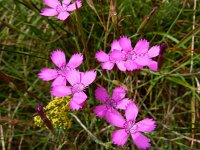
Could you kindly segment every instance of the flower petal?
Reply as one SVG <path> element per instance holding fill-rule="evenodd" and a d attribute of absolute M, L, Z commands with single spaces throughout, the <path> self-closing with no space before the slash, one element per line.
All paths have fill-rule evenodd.
<path fill-rule="evenodd" d="M 120 46 L 118 41 L 116 40 L 114 40 L 111 44 L 111 51 L 116 50 L 122 51 L 120 50 L 122 50 L 121 46 Z"/>
<path fill-rule="evenodd" d="M 60 50 L 56 50 L 52 52 L 51 55 L 51 59 L 52 61 L 56 66 L 60 68 L 61 67 L 66 65 L 66 60 L 64 52 Z"/>
<path fill-rule="evenodd" d="M 132 102 L 130 99 L 126 98 L 118 102 L 116 108 L 125 110 L 128 104 Z"/>
<path fill-rule="evenodd" d="M 94 111 L 95 115 L 101 118 L 104 117 L 107 111 L 107 109 L 106 105 L 98 105 L 100 106 L 96 106 L 94 109 Z"/>
<path fill-rule="evenodd" d="M 128 71 L 132 71 L 138 69 L 137 64 L 132 60 L 127 60 L 124 65 L 125 65 L 125 66 Z"/>
<path fill-rule="evenodd" d="M 104 52 L 105 51 L 99 50 L 101 51 L 96 52 L 95 57 L 99 62 L 105 62 L 109 61 L 109 55 Z"/>
<path fill-rule="evenodd" d="M 51 86 L 64 85 L 66 85 L 67 82 L 65 77 L 64 77 L 60 75 L 53 81 Z"/>
<path fill-rule="evenodd" d="M 72 4 L 68 6 L 66 10 L 69 11 L 73 11 L 81 7 L 82 5 L 81 1 L 79 0 L 76 1 Z"/>
<path fill-rule="evenodd" d="M 110 55 L 110 60 L 119 61 L 125 60 L 126 58 L 125 54 L 122 52 L 118 50 L 114 50 L 112 51 L 111 51 L 109 55 Z"/>
<path fill-rule="evenodd" d="M 150 59 L 147 55 L 145 56 L 136 58 L 134 61 L 136 63 L 141 66 L 145 66 L 149 64 Z"/>
<path fill-rule="evenodd" d="M 64 5 L 68 6 L 72 0 L 63 0 L 62 3 Z"/>
<path fill-rule="evenodd" d="M 125 36 L 124 36 L 120 38 L 119 41 L 120 46 L 121 46 L 124 51 L 129 52 L 132 50 L 132 47 L 130 38 L 129 38 Z"/>
<path fill-rule="evenodd" d="M 101 87 L 98 87 L 95 91 L 95 96 L 99 101 L 104 103 L 108 98 L 109 100 L 109 96 L 105 88 Z"/>
<path fill-rule="evenodd" d="M 125 120 L 122 116 L 118 111 L 113 109 L 112 112 L 113 113 L 107 113 L 105 117 L 107 121 L 108 122 L 114 126 L 121 128 L 123 128 L 125 121 Z"/>
<path fill-rule="evenodd" d="M 138 114 L 138 108 L 134 102 L 132 102 L 128 104 L 125 110 L 125 112 L 126 120 L 129 121 L 130 120 L 135 121 L 136 118 Z"/>
<path fill-rule="evenodd" d="M 80 65 L 82 64 L 83 60 L 83 55 L 81 54 L 76 54 L 72 55 L 67 65 L 69 68 L 74 69 Z"/>
<path fill-rule="evenodd" d="M 77 110 L 83 107 L 83 105 L 84 105 L 87 98 L 87 95 L 83 92 L 78 92 L 80 93 L 75 93 L 72 98 L 70 102 L 70 108 L 73 110 Z"/>
<path fill-rule="evenodd" d="M 85 73 L 81 74 L 81 83 L 85 85 L 86 86 L 87 86 L 93 82 L 96 78 L 97 72 L 94 70 L 90 70 L 92 71 L 83 72 Z"/>
<path fill-rule="evenodd" d="M 66 20 L 69 16 L 70 14 L 67 12 L 60 12 L 57 17 L 59 20 Z"/>
<path fill-rule="evenodd" d="M 140 54 L 147 53 L 149 47 L 149 43 L 146 39 L 143 39 L 139 40 L 136 44 L 134 48 L 134 51 L 137 53 L 135 54 Z"/>
<path fill-rule="evenodd" d="M 112 142 L 117 145 L 119 146 L 123 146 L 126 142 L 128 138 L 129 135 L 126 133 L 125 129 L 121 129 L 119 130 L 115 130 L 112 134 Z"/>
<path fill-rule="evenodd" d="M 138 132 L 131 134 L 132 139 L 138 148 L 142 149 L 146 149 L 150 147 L 151 146 L 150 141 L 147 137 L 143 135 L 139 132 Z"/>
<path fill-rule="evenodd" d="M 125 62 L 126 61 L 117 61 L 116 64 L 117 66 L 120 71 L 126 71 Z"/>
<path fill-rule="evenodd" d="M 58 75 L 58 73 L 56 69 L 43 68 L 39 73 L 38 76 L 39 78 L 45 81 L 49 81 L 55 79 Z"/>
<path fill-rule="evenodd" d="M 143 69 L 144 66 L 138 65 L 137 63 L 137 70 L 139 70 Z"/>
<path fill-rule="evenodd" d="M 148 55 L 150 58 L 158 56 L 160 52 L 160 46 L 154 46 L 150 48 L 148 52 Z"/>
<path fill-rule="evenodd" d="M 83 107 L 82 103 L 81 105 L 76 103 L 75 102 L 71 100 L 69 104 L 71 109 L 74 110 L 78 110 L 82 108 Z"/>
<path fill-rule="evenodd" d="M 52 8 L 56 8 L 57 5 L 61 3 L 57 0 L 44 0 L 44 3 L 48 6 Z"/>
<path fill-rule="evenodd" d="M 71 70 L 67 72 L 69 73 L 66 74 L 66 78 L 67 80 L 72 86 L 77 83 L 81 83 L 81 77 L 80 79 L 81 74 L 82 73 L 76 70 Z"/>
<path fill-rule="evenodd" d="M 152 119 L 146 118 L 142 120 L 137 123 L 136 124 L 138 128 L 136 129 L 139 131 L 144 132 L 148 132 L 146 133 L 153 131 L 156 127 L 156 122 Z"/>
<path fill-rule="evenodd" d="M 44 8 L 43 10 L 42 8 L 40 15 L 45 16 L 54 16 L 58 14 L 59 13 L 55 10 L 57 9 L 48 8 Z"/>
<path fill-rule="evenodd" d="M 71 101 L 72 101 L 80 105 L 81 104 L 85 102 L 87 98 L 87 95 L 83 92 L 77 92 L 79 93 L 75 93 L 73 96 Z"/>
<path fill-rule="evenodd" d="M 53 86 L 51 90 L 51 94 L 58 97 L 62 97 L 67 96 L 71 94 L 72 94 L 71 87 L 72 86 L 68 86 L 61 85 L 57 86 Z"/>
<path fill-rule="evenodd" d="M 116 101 L 116 102 L 123 99 L 124 98 L 126 94 L 126 90 L 122 87 L 117 87 L 113 90 L 112 99 L 112 100 Z"/>
<path fill-rule="evenodd" d="M 114 65 L 114 63 L 109 61 L 107 62 L 105 62 L 101 64 L 102 68 L 102 69 L 111 70 L 113 69 Z"/>
<path fill-rule="evenodd" d="M 155 61 L 151 60 L 147 66 L 148 66 L 150 70 L 155 71 L 159 70 L 158 69 L 158 63 Z"/>

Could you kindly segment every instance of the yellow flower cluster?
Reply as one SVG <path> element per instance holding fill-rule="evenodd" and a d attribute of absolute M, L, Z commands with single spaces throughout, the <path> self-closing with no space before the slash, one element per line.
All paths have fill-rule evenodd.
<path fill-rule="evenodd" d="M 61 98 L 55 97 L 44 109 L 46 116 L 51 122 L 52 123 L 54 128 L 61 128 L 66 129 L 71 127 L 71 120 L 69 118 L 68 112 L 70 111 L 69 102 L 71 98 L 69 97 L 63 97 Z M 40 117 L 41 116 L 36 116 L 35 115 L 34 120 L 35 125 L 40 127 L 44 126 L 44 122 L 43 121 Z"/>

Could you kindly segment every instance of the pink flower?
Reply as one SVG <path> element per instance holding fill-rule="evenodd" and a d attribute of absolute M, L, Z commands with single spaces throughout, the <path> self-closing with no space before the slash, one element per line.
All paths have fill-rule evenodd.
<path fill-rule="evenodd" d="M 76 10 L 76 9 L 81 7 L 82 5 L 82 4 L 80 0 L 76 0 L 73 4 L 70 4 L 71 0 L 63 0 L 62 3 L 58 0 L 44 0 L 44 3 L 51 8 L 46 8 L 42 9 L 41 13 L 40 14 L 44 16 L 54 16 L 59 15 L 56 17 L 60 20 L 64 20 L 68 18 L 70 14 L 68 13 L 75 10 Z"/>
<path fill-rule="evenodd" d="M 106 116 L 106 120 L 114 126 L 121 128 L 122 129 L 116 130 L 112 133 L 112 142 L 117 145 L 119 146 L 123 146 L 126 142 L 130 134 L 131 136 L 133 141 L 136 145 L 138 148 L 145 149 L 149 148 L 151 145 L 150 146 L 150 141 L 147 137 L 140 133 L 143 132 L 148 133 L 153 131 L 155 129 L 156 125 L 155 121 L 151 119 L 147 118 L 144 119 L 136 123 L 136 118 L 138 114 L 138 107 L 133 103 L 129 103 L 127 107 L 126 108 L 125 113 L 126 119 L 124 119 L 120 113 L 110 113 Z"/>
<path fill-rule="evenodd" d="M 95 115 L 101 118 L 107 115 L 107 113 L 115 113 L 115 109 L 113 108 L 123 109 L 124 111 L 127 105 L 127 104 L 131 102 L 128 98 L 125 98 L 126 92 L 124 88 L 122 87 L 116 87 L 113 91 L 112 97 L 109 97 L 109 96 L 105 88 L 101 87 L 100 87 L 95 90 L 95 95 L 98 100 L 103 103 L 105 104 L 98 106 L 97 105 L 94 109 L 94 111 Z"/>
<path fill-rule="evenodd" d="M 80 65 L 82 64 L 83 60 L 83 55 L 81 54 L 73 54 L 68 63 L 66 63 L 66 60 L 64 52 L 60 50 L 56 50 L 51 53 L 51 59 L 54 64 L 59 68 L 56 69 L 44 68 L 40 71 L 38 75 L 41 80 L 47 81 L 54 80 L 52 84 L 52 86 L 59 85 L 66 85 L 66 80 L 67 72 L 74 69 Z"/>
<path fill-rule="evenodd" d="M 143 39 L 139 40 L 135 46 L 133 51 L 136 53 L 135 63 L 136 63 L 141 66 L 148 66 L 151 70 L 156 71 L 157 71 L 158 67 L 158 65 L 156 61 L 152 60 L 152 58 L 158 56 L 160 51 L 160 46 L 154 46 L 149 49 L 149 43 L 146 39 Z"/>
<path fill-rule="evenodd" d="M 71 84 L 71 86 L 67 86 L 63 85 L 53 86 L 51 92 L 54 96 L 61 97 L 67 96 L 72 94 L 73 95 L 71 100 L 70 103 L 70 108 L 73 110 L 77 110 L 83 107 L 84 104 L 87 98 L 87 95 L 82 91 L 94 81 L 96 77 L 96 71 L 93 70 L 85 72 L 80 72 L 76 70 L 73 70 L 66 74 L 67 81 Z"/>
<path fill-rule="evenodd" d="M 140 66 L 136 63 L 135 63 L 134 59 L 136 58 L 136 54 L 133 49 L 131 44 L 131 40 L 127 37 L 126 36 L 122 36 L 119 40 L 119 43 L 123 50 L 124 52 L 125 50 L 126 55 L 126 59 L 124 63 L 125 68 L 129 71 L 138 70 L 136 69 L 141 69 L 142 67 Z"/>
<path fill-rule="evenodd" d="M 149 49 L 149 43 L 146 39 L 142 39 L 137 42 L 134 48 L 132 48 L 131 41 L 131 40 L 127 37 L 124 36 L 119 39 L 119 43 L 122 48 L 126 53 L 126 59 L 127 57 L 125 64 L 126 69 L 130 71 L 138 69 L 142 69 L 144 66 L 148 66 L 151 70 L 156 71 L 157 71 L 158 67 L 158 65 L 156 61 L 152 60 L 152 58 L 157 56 L 159 55 L 160 47 L 161 46 L 154 46 Z"/>
<path fill-rule="evenodd" d="M 111 51 L 107 54 L 103 51 L 101 50 L 97 52 L 95 56 L 98 61 L 102 63 L 102 65 L 101 63 L 102 69 L 111 70 L 112 70 L 115 64 L 116 64 L 118 68 L 122 71 L 126 71 L 126 67 L 125 69 L 123 60 L 125 60 L 125 53 L 123 52 L 121 47 L 120 46 L 118 41 L 113 41 L 111 45 Z"/>

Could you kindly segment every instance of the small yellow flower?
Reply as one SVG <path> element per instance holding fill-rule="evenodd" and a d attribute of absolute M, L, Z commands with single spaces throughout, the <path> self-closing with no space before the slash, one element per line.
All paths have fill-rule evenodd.
<path fill-rule="evenodd" d="M 44 107 L 44 109 L 46 113 L 47 118 L 52 122 L 54 128 L 60 128 L 67 129 L 71 127 L 71 119 L 70 119 L 68 114 L 70 110 L 69 103 L 69 101 L 72 99 L 69 97 L 64 97 L 60 98 L 56 97 L 51 101 L 50 101 L 46 107 Z M 35 125 L 40 127 L 44 126 L 44 122 L 42 120 L 39 116 L 35 116 L 34 119 L 34 121 Z"/>

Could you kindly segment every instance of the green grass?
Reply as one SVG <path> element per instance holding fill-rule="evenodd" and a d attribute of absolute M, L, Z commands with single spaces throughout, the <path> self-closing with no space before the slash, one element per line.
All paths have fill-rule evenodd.
<path fill-rule="evenodd" d="M 0 71 L 0 143 L 1 149 L 94 149 L 137 149 L 130 138 L 124 147 L 117 147 L 111 143 L 111 133 L 115 128 L 110 126 L 105 120 L 94 117 L 93 108 L 100 103 L 94 98 L 94 91 L 98 85 L 104 86 L 111 92 L 114 87 L 120 83 L 124 84 L 129 90 L 127 97 L 132 98 L 138 105 L 140 109 L 137 120 L 141 120 L 148 117 L 156 120 L 157 124 L 156 130 L 146 135 L 151 139 L 152 149 L 168 150 L 182 149 L 200 149 L 200 97 L 198 89 L 200 88 L 200 68 L 200 57 L 199 53 L 200 43 L 200 18 L 198 17 L 200 13 L 200 4 L 198 0 L 195 11 L 193 8 L 195 0 L 186 1 L 168 0 L 115 0 L 116 7 L 112 6 L 112 11 L 110 11 L 110 0 L 104 0 L 94 1 L 94 7 L 83 0 L 83 7 L 76 12 L 73 12 L 69 18 L 63 22 L 58 20 L 54 17 L 44 17 L 40 16 L 39 11 L 45 7 L 42 0 L 8 0 L 6 1 L 0 0 Z M 44 82 L 38 79 L 37 75 L 40 70 L 45 67 L 54 67 L 49 58 L 50 54 L 54 49 L 60 49 L 64 50 L 68 59 L 75 53 L 80 52 L 84 54 L 84 63 L 78 68 L 83 71 L 95 68 L 99 72 L 94 84 L 87 89 L 88 98 L 84 108 L 76 112 L 71 112 L 75 117 L 71 115 L 72 121 L 72 127 L 67 130 L 56 129 L 56 135 L 53 135 L 47 128 L 39 128 L 34 125 L 33 118 L 37 104 L 41 102 L 46 106 L 51 99 L 50 91 L 50 83 Z M 116 68 L 112 71 L 102 71 L 99 64 L 94 57 L 95 53 L 101 49 L 107 52 L 110 50 L 110 44 L 114 39 L 118 39 L 122 34 L 131 37 L 133 47 L 138 39 L 145 38 L 151 42 L 151 45 L 161 44 L 167 42 L 169 46 L 164 55 L 165 62 L 159 72 L 152 72 L 147 69 L 133 72 L 121 72 Z M 159 8 L 144 26 L 142 23 L 155 6 Z M 193 16 L 196 16 L 195 25 L 195 29 L 192 28 L 193 24 Z M 194 47 L 194 53 L 191 52 L 192 46 Z M 194 42 L 191 41 L 194 36 Z M 117 15 L 113 15 L 116 11 Z"/>

